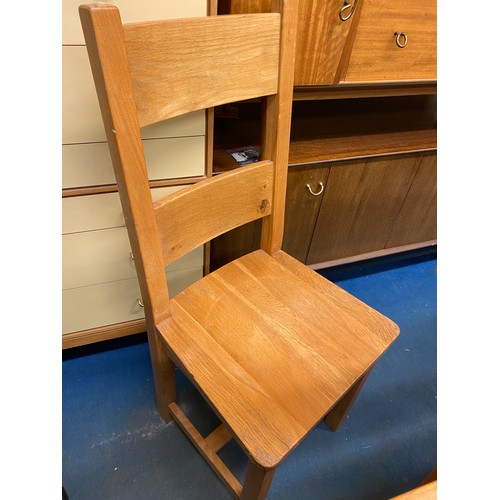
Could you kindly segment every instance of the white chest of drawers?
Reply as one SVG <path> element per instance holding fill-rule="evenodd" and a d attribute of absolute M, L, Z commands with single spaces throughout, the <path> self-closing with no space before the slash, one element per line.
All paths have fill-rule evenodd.
<path fill-rule="evenodd" d="M 62 186 L 63 190 L 62 211 L 62 264 L 63 268 L 62 299 L 63 347 L 70 347 L 138 332 L 145 331 L 144 316 L 140 301 L 140 294 L 114 177 L 78 14 L 78 10 L 81 0 L 63 0 L 62 8 L 63 26 L 62 71 Z M 142 134 L 153 198 L 158 199 L 175 190 L 205 177 L 206 126 L 204 111 L 143 128 Z M 202 16 L 207 14 L 207 4 L 205 0 L 164 1 L 116 0 L 111 2 L 119 6 L 124 22 L 163 18 Z M 170 287 L 169 292 L 173 295 L 201 277 L 203 272 L 203 248 L 198 248 L 166 269 Z"/>

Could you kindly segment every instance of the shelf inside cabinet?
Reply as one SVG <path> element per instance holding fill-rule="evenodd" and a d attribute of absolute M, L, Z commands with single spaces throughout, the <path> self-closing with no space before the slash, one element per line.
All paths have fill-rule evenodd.
<path fill-rule="evenodd" d="M 293 106 L 289 161 L 289 166 L 351 159 L 399 153 L 435 150 L 437 146 L 435 94 L 415 96 L 304 101 L 294 102 Z M 248 146 L 258 146 L 259 142 L 260 103 L 239 103 L 216 111 L 214 141 L 214 174 L 236 168 L 238 165 L 226 151 L 233 148 Z"/>
<path fill-rule="evenodd" d="M 289 166 L 362 158 L 400 153 L 418 152 L 436 149 L 436 131 L 431 129 L 423 130 L 394 132 L 367 134 L 352 136 L 326 137 L 313 138 L 290 141 Z"/>

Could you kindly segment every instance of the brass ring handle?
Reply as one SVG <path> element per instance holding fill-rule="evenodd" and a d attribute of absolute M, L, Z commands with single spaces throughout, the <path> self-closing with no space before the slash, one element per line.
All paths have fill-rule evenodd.
<path fill-rule="evenodd" d="M 142 298 L 137 298 L 137 302 L 140 307 L 143 308 L 144 308 L 144 304 L 141 299 Z"/>
<path fill-rule="evenodd" d="M 358 0 L 354 0 L 352 6 L 349 0 L 344 0 L 344 4 L 342 8 L 340 9 L 339 14 L 340 19 L 344 22 L 351 18 L 353 14 L 356 7 L 357 3 Z M 343 13 L 348 10 L 350 11 L 345 15 Z"/>
<path fill-rule="evenodd" d="M 324 185 L 320 180 L 319 185 L 320 188 L 318 192 L 313 192 L 312 188 L 311 188 L 310 184 L 306 184 L 306 186 L 311 194 L 314 196 L 318 196 L 323 192 L 324 188 Z"/>
<path fill-rule="evenodd" d="M 408 36 L 403 32 L 397 33 L 399 32 L 395 32 L 394 34 L 396 37 L 396 42 L 397 46 L 401 48 L 405 48 L 407 44 L 408 40 Z"/>

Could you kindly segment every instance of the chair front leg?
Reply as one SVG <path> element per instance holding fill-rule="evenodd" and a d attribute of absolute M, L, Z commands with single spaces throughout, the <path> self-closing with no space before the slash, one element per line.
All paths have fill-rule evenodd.
<path fill-rule="evenodd" d="M 249 458 L 246 475 L 241 496 L 241 500 L 265 500 L 267 494 L 269 490 L 276 468 L 266 470 L 254 464 Z"/>

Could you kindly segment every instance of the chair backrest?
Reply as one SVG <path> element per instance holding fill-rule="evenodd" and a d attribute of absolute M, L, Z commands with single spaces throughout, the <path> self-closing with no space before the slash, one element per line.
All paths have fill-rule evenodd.
<path fill-rule="evenodd" d="M 293 84 L 297 0 L 275 0 L 270 13 L 207 17 L 122 24 L 118 8 L 108 4 L 82 5 L 79 10 L 105 129 L 144 302 L 146 314 L 156 324 L 170 314 L 168 293 L 164 267 L 196 247 L 223 233 L 247 222 L 263 217 L 262 248 L 272 254 L 280 249 L 282 238 Z M 141 127 L 192 111 L 262 96 L 263 118 L 261 145 L 261 161 L 202 181 L 153 203 L 151 197 L 140 131 Z"/>

